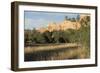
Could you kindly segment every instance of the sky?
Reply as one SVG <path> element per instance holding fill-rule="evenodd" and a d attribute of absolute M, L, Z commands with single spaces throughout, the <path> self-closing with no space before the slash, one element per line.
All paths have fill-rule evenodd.
<path fill-rule="evenodd" d="M 23 28 L 28 29 L 32 29 L 37 28 L 35 29 L 43 27 L 47 27 L 49 23 L 59 23 L 64 21 L 66 15 L 68 18 L 74 18 L 78 17 L 76 16 L 80 14 L 72 13 L 56 12 L 48 12 L 34 11 L 24 11 L 24 23 L 25 27 Z"/>

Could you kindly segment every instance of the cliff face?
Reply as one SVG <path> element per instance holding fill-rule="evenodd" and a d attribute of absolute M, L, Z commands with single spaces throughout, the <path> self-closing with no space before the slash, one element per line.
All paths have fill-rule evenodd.
<path fill-rule="evenodd" d="M 72 29 L 77 30 L 81 27 L 80 21 L 86 17 L 86 15 L 82 14 L 81 16 L 80 14 L 80 19 L 77 21 L 64 20 L 63 22 L 57 24 L 55 23 L 49 23 L 47 27 L 45 28 L 41 28 L 37 29 L 38 31 L 42 33 L 46 31 L 47 31 L 51 32 L 57 30 L 55 31 L 63 30 L 63 31 L 68 29 Z"/>
<path fill-rule="evenodd" d="M 48 30 L 49 31 L 60 30 L 73 29 L 79 29 L 80 27 L 80 26 L 79 22 L 72 22 L 68 20 L 66 20 L 58 24 L 49 24 L 48 28 L 47 26 Z"/>
<path fill-rule="evenodd" d="M 58 24 L 54 23 L 50 23 L 47 27 L 48 28 L 41 28 L 37 29 L 38 31 L 42 33 L 46 31 L 47 31 L 51 32 L 57 30 L 55 31 L 64 30 L 62 31 L 69 29 L 73 29 L 77 30 L 81 27 L 79 22 L 74 22 L 67 20 L 64 21 Z"/>

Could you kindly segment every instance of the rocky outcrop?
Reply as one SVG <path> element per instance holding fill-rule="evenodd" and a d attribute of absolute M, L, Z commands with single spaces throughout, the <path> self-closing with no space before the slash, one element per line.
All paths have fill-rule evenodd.
<path fill-rule="evenodd" d="M 41 28 L 37 29 L 38 31 L 42 33 L 46 31 L 50 31 L 49 32 L 62 30 L 65 31 L 63 30 L 71 29 L 78 30 L 81 26 L 80 21 L 86 17 L 86 15 L 82 14 L 81 13 L 80 18 L 78 21 L 76 20 L 77 21 L 65 20 L 60 23 L 49 23 L 47 27 L 45 28 Z"/>

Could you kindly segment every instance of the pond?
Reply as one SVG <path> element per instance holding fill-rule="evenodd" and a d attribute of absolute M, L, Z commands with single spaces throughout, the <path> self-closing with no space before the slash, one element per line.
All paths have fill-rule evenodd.
<path fill-rule="evenodd" d="M 60 60 L 73 59 L 77 59 L 86 58 L 85 50 L 82 49 L 78 47 L 72 47 L 70 48 L 63 48 L 52 50 L 38 51 L 33 52 L 29 53 L 24 53 L 24 61 L 41 61 L 54 60 Z M 31 46 L 31 48 L 32 48 L 32 47 Z M 33 48 L 34 48 L 34 47 L 33 46 Z"/>

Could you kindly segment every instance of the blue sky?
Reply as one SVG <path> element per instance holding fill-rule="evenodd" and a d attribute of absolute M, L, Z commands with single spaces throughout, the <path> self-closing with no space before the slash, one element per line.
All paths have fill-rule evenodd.
<path fill-rule="evenodd" d="M 70 18 L 74 18 L 72 17 L 76 18 L 78 14 L 74 13 L 70 13 L 58 12 L 47 12 L 33 11 L 24 11 L 24 19 L 25 17 L 24 21 L 25 25 L 25 29 L 30 29 L 43 27 L 47 27 L 49 23 L 54 22 L 55 23 L 59 23 L 63 21 L 64 21 L 65 17 L 66 16 Z"/>

